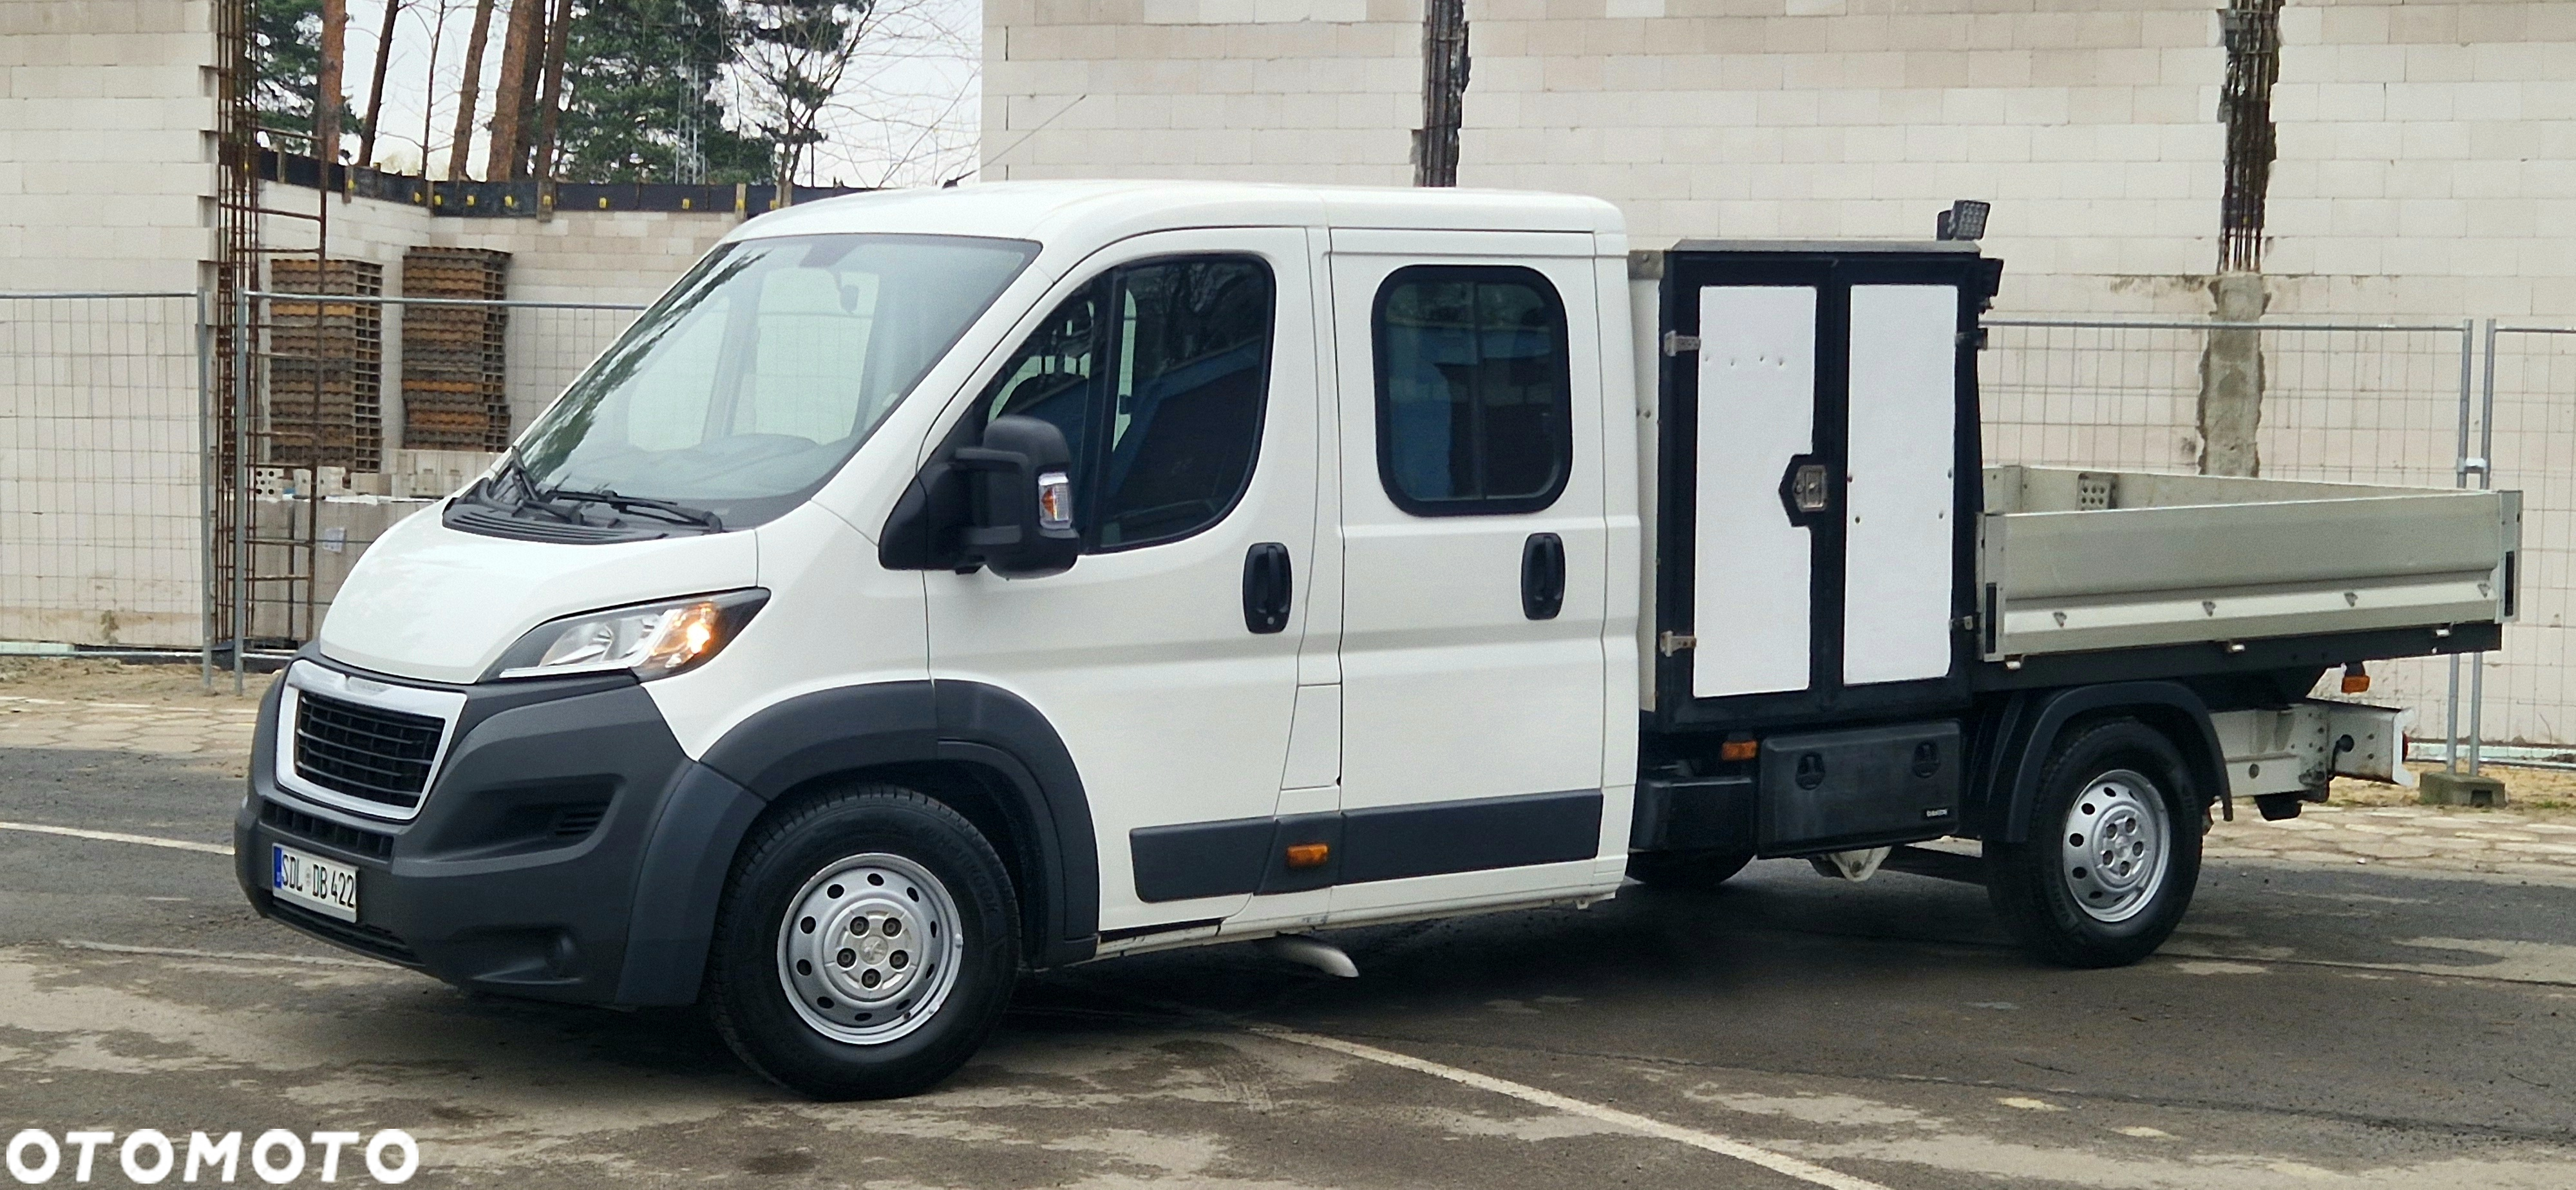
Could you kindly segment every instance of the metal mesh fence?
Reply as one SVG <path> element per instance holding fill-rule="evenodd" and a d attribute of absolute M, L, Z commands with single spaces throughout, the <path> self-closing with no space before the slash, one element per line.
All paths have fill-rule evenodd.
<path fill-rule="evenodd" d="M 2470 332 L 2464 325 L 2435 326 L 1992 320 L 1981 367 L 1985 451 L 1988 462 L 2197 473 L 2203 452 L 2202 404 L 2212 340 L 2228 334 L 2248 335 L 2259 354 L 2262 401 L 2256 444 L 2263 476 L 2311 480 L 2450 486 L 2456 481 Z"/>
<path fill-rule="evenodd" d="M 311 637 L 350 566 L 373 538 L 421 500 L 445 496 L 488 466 L 489 449 L 505 445 L 625 329 L 642 307 L 630 305 L 252 291 L 244 294 L 244 324 L 257 329 L 245 343 L 244 392 L 232 395 L 247 411 L 237 448 L 248 463 L 223 497 L 246 514 L 225 520 L 216 552 L 214 640 L 247 642 L 250 647 L 288 646 Z M 382 347 L 315 362 L 330 337 L 343 324 L 372 328 Z M 367 371 L 378 383 L 313 384 L 313 380 L 344 381 L 351 369 Z M 363 450 L 379 434 L 394 450 Z"/>
<path fill-rule="evenodd" d="M 372 520 L 331 501 L 391 503 L 446 494 L 480 468 L 479 455 L 393 450 L 402 440 L 402 307 L 430 300 L 362 295 L 258 294 L 246 390 L 241 492 L 209 492 L 206 298 L 177 293 L 0 294 L 0 638 L 167 647 L 308 636 L 350 562 L 401 507 L 380 508 Z M 2481 368 L 2469 327 L 1993 320 L 1982 361 L 1985 453 L 1990 462 L 2191 472 L 2202 464 L 2205 379 L 2212 348 L 2249 347 L 2260 368 L 2261 420 L 2253 435 L 2264 476 L 2449 487 L 2486 478 L 2525 493 L 2519 622 L 2474 672 L 2485 736 L 2518 746 L 2576 745 L 2576 639 L 2567 622 L 2576 605 L 2576 337 L 2576 329 L 2490 325 Z M 362 411 L 361 384 L 329 412 L 349 428 L 301 438 L 358 446 L 369 415 L 384 427 L 383 479 L 325 475 L 326 460 L 281 457 L 274 437 L 276 361 L 296 345 L 267 341 L 295 312 L 358 307 L 381 311 L 380 408 Z M 633 321 L 641 307 L 600 303 L 444 302 L 506 319 L 502 439 L 527 424 Z M 2419 737 L 2443 731 L 2449 665 L 2430 659 L 2381 665 L 2373 698 L 2416 707 Z M 245 567 L 211 576 L 207 508 L 213 495 L 240 497 Z M 238 589 L 245 622 L 216 623 L 209 593 Z M 321 407 L 311 399 L 286 412 L 309 422 Z"/>
<path fill-rule="evenodd" d="M 2197 473 L 2210 449 L 2219 368 L 2230 359 L 2253 366 L 2262 395 L 2252 439 L 2260 475 L 2272 478 L 2446 487 L 2463 483 L 2472 406 L 2473 328 L 2467 324 L 2439 325 L 2064 321 L 1991 320 L 1980 361 L 1984 456 L 1991 463 Z M 2446 658 L 2420 658 L 2374 665 L 2371 702 L 2412 707 L 2417 737 L 2454 732 L 2450 693 L 2454 665 Z"/>
<path fill-rule="evenodd" d="M 2486 344 L 2479 454 L 2485 456 L 2493 485 L 2523 492 L 2522 550 L 2517 567 L 2518 622 L 2507 628 L 2502 651 L 2483 657 L 2476 688 L 2483 737 L 2507 744 L 2552 747 L 2576 744 L 2576 684 L 2568 670 L 2576 661 L 2576 636 L 2568 621 L 2576 609 L 2576 329 L 2490 325 Z"/>
<path fill-rule="evenodd" d="M 0 294 L 0 639 L 195 647 L 202 638 L 205 553 L 201 480 L 203 337 L 198 293 Z"/>
<path fill-rule="evenodd" d="M 575 380 L 639 316 L 641 306 L 552 304 L 522 306 L 511 311 L 507 339 L 508 365 L 505 384 L 513 434 L 527 425 Z"/>

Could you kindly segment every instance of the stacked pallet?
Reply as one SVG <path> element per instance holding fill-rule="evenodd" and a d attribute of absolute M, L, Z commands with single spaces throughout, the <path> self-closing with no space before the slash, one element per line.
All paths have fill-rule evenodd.
<path fill-rule="evenodd" d="M 279 297 L 268 302 L 268 461 L 279 466 L 373 471 L 381 467 L 382 306 L 372 302 L 329 302 Z M 382 294 L 382 265 L 361 261 L 280 257 L 269 262 L 271 289 L 288 294 L 375 297 Z"/>
<path fill-rule="evenodd" d="M 507 308 L 498 305 L 472 306 L 405 304 L 402 315 L 402 392 L 404 404 L 404 446 L 415 449 L 498 451 L 507 449 L 512 431 L 505 382 Z M 480 249 L 413 247 L 404 254 L 402 296 L 496 302 L 505 298 L 510 253 Z"/>

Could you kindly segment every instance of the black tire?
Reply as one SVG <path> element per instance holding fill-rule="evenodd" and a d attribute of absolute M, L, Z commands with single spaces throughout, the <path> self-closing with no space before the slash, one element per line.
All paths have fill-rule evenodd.
<path fill-rule="evenodd" d="M 1634 853 L 1629 857 L 1627 875 L 1650 888 L 1681 891 L 1704 891 L 1717 888 L 1746 867 L 1754 857 L 1751 852 L 1723 850 L 1682 850 Z"/>
<path fill-rule="evenodd" d="M 1019 924 L 1009 875 L 989 841 L 959 813 L 915 791 L 869 784 L 824 793 L 754 827 L 729 877 L 711 949 L 706 1000 L 715 1024 L 732 1049 L 756 1072 L 790 1090 L 821 1100 L 886 1098 L 913 1094 L 937 1084 L 968 1061 L 992 1031 L 1011 996 L 1019 962 Z M 790 948 L 825 944 L 787 936 L 791 905 L 809 922 L 820 897 L 844 898 L 845 928 L 822 930 L 833 946 L 874 944 L 884 952 L 865 960 L 869 988 L 903 986 L 903 999 L 878 1005 L 816 999 L 845 1019 L 810 1018 L 791 986 Z M 894 899 L 899 891 L 917 906 L 926 890 L 937 908 L 909 918 L 919 944 L 868 928 L 870 921 L 900 927 L 910 910 Z M 826 969 L 820 978 L 843 981 L 826 990 L 855 987 L 853 950 L 841 949 L 838 971 Z M 827 1029 L 900 1031 L 877 1041 L 852 1041 Z M 926 957 L 915 962 L 893 948 L 916 944 Z M 857 1010 L 880 1007 L 883 1020 L 873 1022 Z"/>
<path fill-rule="evenodd" d="M 2010 933 L 2035 957 L 2067 967 L 2096 968 L 2129 965 L 2154 952 L 2179 924 L 2189 906 L 2200 866 L 2204 820 L 2203 803 L 2181 754 L 2165 734 L 2133 718 L 2110 718 L 2080 726 L 2060 739 L 2042 771 L 2026 843 L 1987 843 L 1984 852 L 1989 900 Z M 2151 805 L 2162 810 L 2163 844 L 2157 849 L 2143 811 Z M 2164 864 L 2160 875 L 2147 874 L 2158 849 Z"/>

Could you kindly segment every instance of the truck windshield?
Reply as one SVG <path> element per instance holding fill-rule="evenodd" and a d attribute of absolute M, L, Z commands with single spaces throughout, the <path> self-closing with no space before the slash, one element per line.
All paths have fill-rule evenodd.
<path fill-rule="evenodd" d="M 633 325 L 521 438 L 517 447 L 530 495 L 546 506 L 587 494 L 600 513 L 658 503 L 713 515 L 734 529 L 773 519 L 806 497 L 839 467 L 1036 253 L 1039 245 L 1019 240 L 925 235 L 840 234 L 752 239 L 724 246 L 704 260 Z"/>

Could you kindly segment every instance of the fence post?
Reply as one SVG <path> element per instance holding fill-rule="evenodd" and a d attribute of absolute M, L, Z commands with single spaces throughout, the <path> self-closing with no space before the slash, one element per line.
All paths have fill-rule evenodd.
<path fill-rule="evenodd" d="M 2466 488 L 2472 460 L 2470 451 L 2475 342 L 2475 323 L 2473 319 L 2463 319 L 2460 326 L 2460 359 L 2455 480 L 2455 487 Z M 2452 652 L 2447 659 L 2448 677 L 2445 713 L 2445 772 L 2459 773 L 2461 656 Z"/>
<path fill-rule="evenodd" d="M 231 494 L 233 514 L 231 629 L 231 657 L 236 695 L 246 692 L 244 664 L 246 576 L 250 510 L 249 497 L 249 468 L 246 453 L 251 386 L 248 371 L 251 333 L 249 287 L 237 276 L 235 282 L 233 443 L 234 482 Z"/>
<path fill-rule="evenodd" d="M 2494 475 L 2493 430 L 2498 335 L 2496 318 L 2486 320 L 2484 351 L 2479 453 L 2475 460 L 2482 490 L 2492 489 Z M 2481 763 L 2484 651 L 2473 656 L 2470 693 L 2468 740 L 2468 774 L 2478 775 Z"/>
<path fill-rule="evenodd" d="M 216 608 L 214 552 L 215 498 L 213 486 L 217 479 L 218 430 L 215 415 L 212 354 L 214 338 L 209 293 L 201 286 L 194 295 L 197 375 L 200 427 L 199 475 L 200 519 L 199 547 L 201 579 L 201 688 L 210 693 L 214 687 L 212 663 Z"/>

